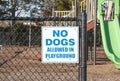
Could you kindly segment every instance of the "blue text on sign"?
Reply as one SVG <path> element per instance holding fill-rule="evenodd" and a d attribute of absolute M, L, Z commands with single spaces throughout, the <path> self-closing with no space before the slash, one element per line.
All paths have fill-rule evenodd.
<path fill-rule="evenodd" d="M 61 30 L 63 31 L 57 30 L 53 30 L 53 37 L 58 36 L 56 37 L 61 37 L 59 36 L 63 37 L 67 37 L 68 33 L 66 30 Z"/>
<path fill-rule="evenodd" d="M 58 45 L 66 46 L 70 45 L 71 46 L 75 45 L 75 43 L 74 39 L 70 38 L 71 39 L 64 39 L 66 38 L 60 39 L 59 38 L 60 37 L 67 37 L 68 36 L 68 32 L 65 30 L 60 30 L 62 31 L 58 30 L 53 30 L 53 37 L 59 37 L 54 39 L 47 38 L 49 39 L 46 39 L 46 46 L 52 46 L 50 45 L 60 46 Z"/>

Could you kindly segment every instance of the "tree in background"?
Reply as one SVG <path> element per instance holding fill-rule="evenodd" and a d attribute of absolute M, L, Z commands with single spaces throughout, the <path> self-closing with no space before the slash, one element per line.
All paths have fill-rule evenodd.
<path fill-rule="evenodd" d="M 68 10 L 72 10 L 72 0 L 55 0 L 55 10 L 60 10 L 61 11 Z M 79 14 L 77 13 L 80 13 L 80 5 L 81 1 L 84 1 L 82 0 L 76 0 L 76 12 L 78 16 Z"/>
<path fill-rule="evenodd" d="M 53 7 L 53 4 L 54 0 L 0 0 L 0 16 L 13 16 L 14 15 L 19 17 L 23 16 L 22 17 L 30 16 L 31 15 L 36 17 L 38 16 L 42 16 L 45 15 L 43 16 L 50 15 L 52 7 Z"/>
<path fill-rule="evenodd" d="M 19 17 L 23 16 L 22 17 L 30 16 L 31 15 L 36 17 L 41 16 L 51 16 L 52 12 L 52 9 L 54 6 L 55 10 L 61 10 L 59 11 L 64 10 L 71 10 L 72 8 L 72 0 L 0 0 L 0 16 L 12 16 L 14 15 Z M 78 5 L 80 5 L 80 1 L 82 0 L 76 0 L 77 2 L 77 8 L 79 7 Z"/>
<path fill-rule="evenodd" d="M 8 16 L 12 13 L 10 13 L 11 9 L 11 5 L 10 7 L 8 2 L 4 0 L 0 0 L 0 16 Z"/>
<path fill-rule="evenodd" d="M 55 3 L 55 10 L 61 10 L 59 11 L 67 10 L 71 10 L 72 8 L 72 0 L 56 0 Z"/>

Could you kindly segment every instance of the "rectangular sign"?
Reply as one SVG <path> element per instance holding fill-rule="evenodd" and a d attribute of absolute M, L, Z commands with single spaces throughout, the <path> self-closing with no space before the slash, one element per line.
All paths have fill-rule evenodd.
<path fill-rule="evenodd" d="M 79 61 L 79 27 L 77 26 L 58 26 L 60 27 L 52 26 L 42 26 L 42 43 L 41 41 L 42 47 L 42 62 L 45 63 L 78 63 Z"/>

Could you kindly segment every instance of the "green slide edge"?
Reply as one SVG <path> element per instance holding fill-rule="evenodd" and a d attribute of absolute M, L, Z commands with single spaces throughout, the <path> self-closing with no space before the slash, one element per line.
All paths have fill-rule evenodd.
<path fill-rule="evenodd" d="M 97 17 L 100 21 L 100 26 L 102 38 L 104 50 L 108 58 L 113 62 L 114 62 L 114 63 L 116 67 L 116 68 L 120 69 L 120 31 L 119 20 L 118 16 L 119 18 L 119 0 L 112 0 L 115 4 L 115 9 L 114 20 L 112 21 L 105 21 L 103 20 L 102 9 L 101 4 L 105 1 L 107 0 L 99 0 L 98 3 L 98 8 Z"/>

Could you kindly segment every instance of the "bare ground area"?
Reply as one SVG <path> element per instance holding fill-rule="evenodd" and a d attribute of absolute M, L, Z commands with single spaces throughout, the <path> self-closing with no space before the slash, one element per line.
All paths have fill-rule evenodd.
<path fill-rule="evenodd" d="M 87 81 L 120 81 L 120 70 L 115 67 L 114 63 L 113 63 L 109 60 L 104 52 L 104 49 L 100 47 L 101 48 L 96 48 L 97 52 L 96 50 L 96 65 L 90 63 L 90 61 L 87 62 L 88 66 L 87 64 Z"/>
<path fill-rule="evenodd" d="M 105 64 L 101 64 L 93 65 L 88 64 L 87 69 L 87 81 L 120 81 L 120 70 L 116 69 L 113 63 L 109 62 Z"/>
<path fill-rule="evenodd" d="M 79 78 L 78 72 L 79 70 L 77 65 L 75 64 L 42 64 L 40 60 L 41 56 L 41 51 L 40 53 L 41 48 L 39 47 L 33 47 L 29 48 L 24 46 L 7 46 L 0 50 L 0 81 L 78 81 L 78 76 Z M 87 81 L 120 81 L 120 70 L 116 69 L 114 64 L 106 58 L 105 54 L 100 52 L 97 54 L 96 65 L 91 64 L 89 60 L 87 63 Z"/>

